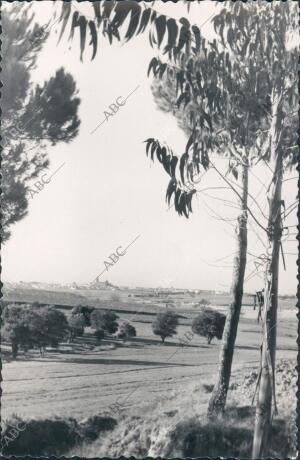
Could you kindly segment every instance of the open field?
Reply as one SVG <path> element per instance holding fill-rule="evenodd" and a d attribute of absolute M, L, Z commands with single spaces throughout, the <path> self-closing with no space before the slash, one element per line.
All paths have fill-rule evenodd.
<path fill-rule="evenodd" d="M 2 419 L 4 419 L 15 413 L 24 417 L 50 417 L 56 415 L 80 418 L 109 411 L 113 416 L 111 405 L 118 403 L 122 412 L 131 412 L 138 407 L 158 402 L 192 383 L 206 383 L 216 371 L 220 342 L 215 340 L 211 345 L 207 345 L 204 338 L 196 336 L 185 346 L 179 346 L 179 340 L 190 328 L 191 317 L 188 311 L 183 314 L 187 319 L 181 319 L 177 336 L 167 340 L 165 345 L 161 345 L 158 338 L 153 335 L 150 323 L 154 317 L 154 310 L 151 315 L 140 315 L 120 314 L 120 319 L 131 319 L 137 330 L 137 337 L 125 343 L 115 340 L 104 340 L 100 346 L 95 345 L 94 338 L 88 335 L 79 340 L 75 344 L 62 346 L 56 351 L 48 351 L 42 359 L 37 352 L 30 352 L 25 356 L 21 354 L 17 361 L 10 361 L 5 344 L 3 348 Z M 243 316 L 240 323 L 234 359 L 234 363 L 236 370 L 242 363 L 243 369 L 257 367 L 259 360 L 259 348 L 261 340 L 260 327 L 252 313 L 250 318 Z M 282 310 L 279 316 L 278 325 L 278 358 L 287 358 L 296 360 L 296 315 L 293 319 L 292 312 Z"/>

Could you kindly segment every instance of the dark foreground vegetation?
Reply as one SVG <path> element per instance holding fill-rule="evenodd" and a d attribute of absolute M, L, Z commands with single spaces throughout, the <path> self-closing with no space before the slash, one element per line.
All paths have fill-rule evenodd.
<path fill-rule="evenodd" d="M 68 451 L 69 449 L 79 445 L 83 442 L 90 442 L 94 441 L 103 433 L 110 430 L 113 430 L 117 423 L 116 420 L 108 416 L 96 416 L 90 417 L 80 422 L 73 418 L 62 418 L 35 420 L 24 420 L 14 415 L 11 419 L 6 420 L 1 439 L 1 447 L 3 455 L 15 455 L 46 456 L 61 455 Z"/>

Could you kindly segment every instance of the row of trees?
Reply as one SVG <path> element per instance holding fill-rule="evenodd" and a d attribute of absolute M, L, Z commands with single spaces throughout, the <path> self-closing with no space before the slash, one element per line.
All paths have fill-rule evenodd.
<path fill-rule="evenodd" d="M 75 307 L 68 318 L 64 313 L 51 306 L 41 306 L 37 303 L 29 305 L 21 305 L 11 304 L 4 307 L 2 316 L 3 322 L 1 333 L 2 340 L 11 343 L 13 359 L 16 358 L 20 349 L 27 351 L 34 348 L 38 348 L 43 355 L 47 346 L 56 348 L 62 342 L 66 340 L 72 342 L 75 338 L 83 335 L 85 327 L 92 327 L 95 331 L 95 335 L 99 341 L 104 338 L 106 334 L 113 334 L 118 332 L 117 337 L 124 340 L 136 336 L 136 329 L 126 321 L 119 325 L 117 321 L 118 317 L 114 312 L 97 310 L 92 307 L 84 306 Z"/>
<path fill-rule="evenodd" d="M 117 337 L 121 339 L 126 339 L 136 336 L 136 331 L 134 327 L 126 321 L 119 325 L 117 321 L 118 317 L 113 311 L 103 311 L 86 306 L 78 306 L 73 308 L 71 317 L 69 322 L 73 327 L 73 336 L 78 335 L 82 335 L 84 326 L 92 327 L 95 331 L 96 337 L 100 340 L 104 338 L 105 333 L 114 334 L 117 332 Z M 202 307 L 202 310 L 193 321 L 192 326 L 192 331 L 199 335 L 207 338 L 208 345 L 210 344 L 213 338 L 221 339 L 222 337 L 226 316 L 219 312 L 207 307 Z M 166 311 L 157 314 L 152 324 L 152 329 L 154 334 L 160 337 L 164 344 L 166 337 L 171 337 L 177 334 L 178 320 L 178 315 L 170 311 Z"/>
<path fill-rule="evenodd" d="M 2 339 L 12 344 L 12 358 L 16 358 L 20 349 L 27 351 L 37 347 L 43 355 L 47 346 L 56 347 L 65 340 L 72 342 L 75 338 L 83 335 L 85 327 L 90 327 L 94 329 L 96 338 L 100 341 L 108 334 L 115 334 L 119 339 L 126 340 L 136 336 L 136 329 L 127 320 L 118 325 L 118 317 L 113 311 L 103 311 L 85 306 L 74 307 L 69 318 L 62 312 L 51 306 L 27 305 L 18 305 L 12 304 L 6 306 L 3 311 Z M 197 334 L 206 338 L 209 345 L 213 338 L 221 339 L 225 322 L 225 315 L 208 308 L 203 308 L 201 313 L 197 315 L 192 324 L 192 330 Z M 171 311 L 158 313 L 152 324 L 153 333 L 161 338 L 163 344 L 167 337 L 171 337 L 177 334 L 178 316 Z"/>

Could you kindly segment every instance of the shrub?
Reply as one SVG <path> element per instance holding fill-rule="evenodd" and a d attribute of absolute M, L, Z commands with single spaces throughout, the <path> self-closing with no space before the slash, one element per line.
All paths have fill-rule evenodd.
<path fill-rule="evenodd" d="M 34 456 L 60 456 L 68 451 L 73 447 L 85 441 L 90 442 L 94 441 L 99 435 L 102 432 L 113 430 L 117 424 L 116 420 L 108 416 L 93 416 L 80 423 L 72 418 L 59 418 L 39 420 L 23 420 L 19 417 L 14 415 L 8 420 L 4 421 L 4 428 L 2 432 L 2 439 L 1 443 L 2 451 L 2 455 L 6 455 L 23 456 L 27 455 Z M 12 428 L 17 432 L 13 440 L 9 441 L 12 437 Z"/>
<path fill-rule="evenodd" d="M 108 311 L 94 310 L 91 315 L 91 325 L 93 328 L 97 330 L 102 329 L 106 332 L 110 333 L 111 334 L 115 333 L 118 329 L 118 325 L 117 321 L 116 321 L 118 317 L 114 312 L 110 311 Z"/>
<path fill-rule="evenodd" d="M 111 417 L 107 416 L 103 417 L 104 416 L 92 416 L 87 419 L 80 424 L 83 436 L 86 441 L 93 441 L 98 438 L 99 434 L 102 432 L 113 430 L 117 424 L 116 420 Z"/>
<path fill-rule="evenodd" d="M 2 441 L 3 455 L 16 455 L 23 456 L 27 455 L 34 456 L 43 456 L 60 455 L 83 440 L 80 431 L 80 427 L 76 420 L 71 418 L 65 419 L 57 418 L 53 420 L 48 419 L 42 420 L 34 420 L 24 421 L 18 417 L 14 416 L 5 423 L 5 427 L 2 433 Z M 9 442 L 6 441 L 6 436 L 10 437 L 11 429 L 19 426 L 24 427 L 24 430 L 19 432 L 13 441 Z"/>
<path fill-rule="evenodd" d="M 199 335 L 206 337 L 209 345 L 214 337 L 220 340 L 222 338 L 226 317 L 225 315 L 217 311 L 213 310 L 209 308 L 203 308 L 201 312 L 197 316 L 194 320 L 192 324 L 192 331 Z"/>
<path fill-rule="evenodd" d="M 243 426 L 239 427 L 239 423 L 233 424 L 228 420 L 219 419 L 211 421 L 200 421 L 193 418 L 179 423 L 170 435 L 170 442 L 169 449 L 183 457 L 217 457 L 215 456 L 229 457 L 250 458 L 251 454 L 251 449 L 253 437 L 253 429 L 250 423 L 248 427 Z"/>
<path fill-rule="evenodd" d="M 136 335 L 136 331 L 135 327 L 130 324 L 126 322 L 120 326 L 117 336 L 118 338 L 126 340 L 127 339 L 131 337 L 135 337 Z"/>
<path fill-rule="evenodd" d="M 178 319 L 178 318 L 173 312 L 169 311 L 168 311 L 164 313 L 158 313 L 153 323 L 152 324 L 153 333 L 161 337 L 162 343 L 164 343 L 166 337 L 171 337 L 177 333 Z"/>

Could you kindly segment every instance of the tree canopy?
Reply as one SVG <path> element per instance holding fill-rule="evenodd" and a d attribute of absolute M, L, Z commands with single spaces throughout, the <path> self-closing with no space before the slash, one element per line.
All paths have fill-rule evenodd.
<path fill-rule="evenodd" d="M 11 233 L 11 225 L 22 219 L 28 213 L 28 195 L 30 186 L 49 165 L 48 151 L 50 146 L 62 142 L 69 142 L 75 138 L 79 131 L 80 122 L 78 112 L 80 101 L 74 78 L 62 68 L 57 70 L 54 76 L 40 85 L 32 82 L 32 71 L 35 67 L 39 55 L 50 33 L 46 32 L 38 36 L 39 25 L 34 22 L 34 13 L 30 17 L 28 8 L 21 4 L 15 4 L 4 8 L 2 12 L 2 26 L 3 30 L 2 47 L 3 66 L 1 80 L 4 88 L 2 98 L 2 241 L 8 240 Z"/>
<path fill-rule="evenodd" d="M 169 311 L 161 313 L 158 313 L 153 323 L 152 324 L 152 329 L 154 334 L 160 336 L 163 344 L 165 342 L 165 338 L 170 337 L 177 334 L 178 318 L 173 312 Z"/>
<path fill-rule="evenodd" d="M 3 311 L 3 326 L 1 331 L 3 339 L 9 341 L 12 346 L 12 354 L 15 359 L 20 348 L 29 349 L 36 347 L 43 351 L 46 346 L 57 347 L 61 341 L 65 339 L 68 333 L 69 328 L 66 316 L 61 312 L 52 307 L 35 307 L 31 305 L 16 305 L 12 304 L 6 306 Z"/>

